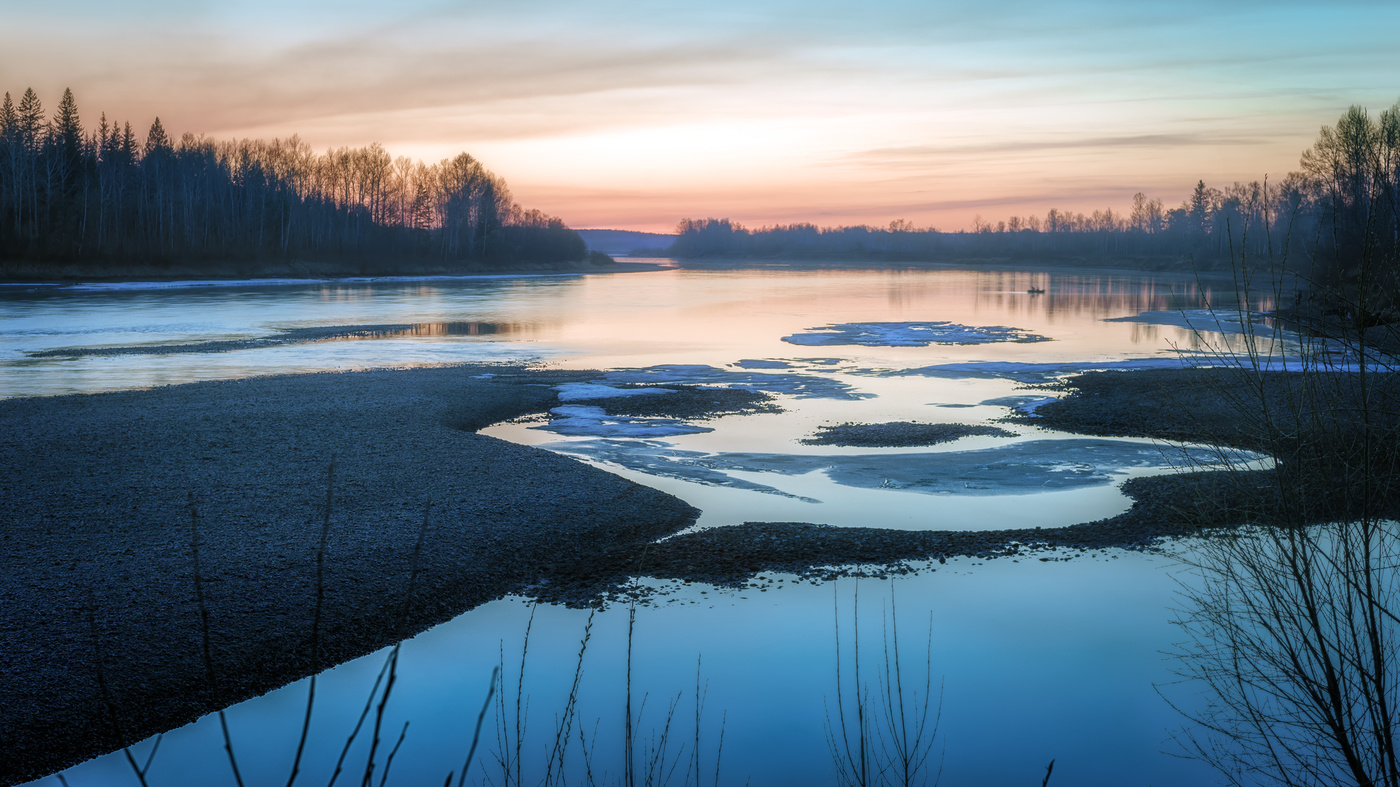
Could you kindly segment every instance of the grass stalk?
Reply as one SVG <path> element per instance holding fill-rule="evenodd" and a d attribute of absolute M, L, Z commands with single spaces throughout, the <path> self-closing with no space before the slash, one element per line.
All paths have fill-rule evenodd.
<path fill-rule="evenodd" d="M 333 486 L 335 466 L 334 454 L 328 466 L 326 498 L 323 508 L 322 526 L 316 556 L 315 602 L 313 608 L 313 618 L 310 644 L 312 671 L 308 684 L 308 693 L 305 713 L 296 751 L 289 775 L 286 787 L 292 787 L 299 775 L 301 763 L 309 733 L 315 701 L 317 676 L 320 671 L 320 654 L 319 635 L 324 603 L 324 562 L 328 547 L 333 499 Z"/>
<path fill-rule="evenodd" d="M 191 549 L 193 565 L 193 580 L 200 621 L 202 650 L 206 671 L 206 678 L 211 689 L 215 687 L 216 679 L 212 651 L 209 612 L 203 586 L 200 558 L 200 518 L 194 493 L 190 491 L 188 500 L 191 525 Z M 228 726 L 225 712 L 221 709 L 218 713 L 225 751 L 229 761 L 232 774 L 238 787 L 243 787 L 244 782 L 241 775 Z"/>
<path fill-rule="evenodd" d="M 481 732 L 486 714 L 491 707 L 492 699 L 496 692 L 497 683 L 500 678 L 500 669 L 498 665 L 493 669 L 488 689 L 488 693 L 479 713 L 475 725 L 472 740 L 458 780 L 458 787 L 463 787 L 465 779 L 473 761 L 480 739 Z M 452 774 L 448 774 L 447 785 L 450 785 Z"/>

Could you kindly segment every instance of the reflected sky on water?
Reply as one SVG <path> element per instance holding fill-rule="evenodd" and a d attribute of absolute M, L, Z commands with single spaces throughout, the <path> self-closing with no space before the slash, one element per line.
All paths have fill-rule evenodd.
<path fill-rule="evenodd" d="M 885 485 L 857 466 L 863 456 L 1008 456 L 1074 436 L 1015 424 L 1010 437 L 977 436 L 917 449 L 858 449 L 801 444 L 821 426 L 847 422 L 988 423 L 1009 414 L 1014 403 L 1047 395 L 1023 385 L 1096 364 L 1174 365 L 1178 352 L 1229 348 L 1238 335 L 1190 330 L 1192 311 L 1234 300 L 1227 281 L 1202 286 L 1193 276 L 1137 276 L 1111 273 L 788 267 L 780 270 L 664 270 L 607 275 L 166 287 L 0 287 L 0 397 L 88 392 L 265 374 L 484 361 L 544 361 L 556 366 L 614 370 L 610 385 L 686 382 L 765 385 L 785 411 L 699 421 L 706 431 L 653 438 L 558 434 L 537 421 L 494 426 L 485 433 L 561 451 L 686 499 L 702 509 L 701 527 L 752 521 L 804 521 L 913 530 L 1059 526 L 1115 515 L 1130 504 L 1118 489 L 1125 477 L 1170 470 L 1178 449 L 1136 439 L 1041 467 L 1047 479 L 1080 478 L 1031 490 L 981 475 L 965 490 L 898 477 Z M 1172 561 L 1138 554 L 1109 553 L 1063 561 L 961 560 L 895 581 L 905 656 L 922 664 L 927 647 L 935 682 L 945 685 L 938 753 L 946 784 L 1035 784 L 1053 757 L 1056 782 L 1080 785 L 1209 783 L 1203 767 L 1161 753 L 1176 716 L 1152 687 L 1170 682 Z M 835 688 L 833 601 L 848 615 L 855 594 L 852 580 L 815 586 L 769 575 L 774 587 L 731 591 L 696 585 L 671 587 L 636 613 L 634 692 L 647 695 L 646 731 L 679 692 L 677 746 L 691 743 L 696 657 L 709 688 L 701 741 L 707 759 L 724 718 L 723 783 L 766 785 L 829 783 L 833 773 L 822 725 Z M 485 605 L 406 643 L 382 735 L 394 739 L 412 721 L 390 783 L 436 784 L 461 763 L 492 667 L 504 653 L 508 679 L 514 677 L 529 609 L 517 599 Z M 533 749 L 540 752 L 571 678 L 587 612 L 549 607 L 537 610 L 526 673 Z M 602 762 L 618 749 L 628 609 L 614 604 L 596 615 L 579 709 Z M 284 781 L 303 711 L 304 682 L 234 707 L 228 716 L 249 782 Z M 322 784 L 385 659 L 382 653 L 335 668 L 321 679 L 307 774 Z M 852 324 L 933 322 L 977 329 L 1007 327 L 1048 339 L 917 346 L 796 345 L 782 338 Z M 228 778 L 215 719 L 167 734 L 151 774 L 152 784 L 190 784 Z M 397 326 L 360 333 L 215 352 L 30 356 L 28 352 L 267 339 L 290 331 L 355 326 Z M 863 654 L 877 654 L 889 584 L 867 579 L 861 586 Z M 124 759 L 114 754 L 68 772 L 73 787 L 129 781 Z M 477 762 L 492 763 L 494 711 Z"/>

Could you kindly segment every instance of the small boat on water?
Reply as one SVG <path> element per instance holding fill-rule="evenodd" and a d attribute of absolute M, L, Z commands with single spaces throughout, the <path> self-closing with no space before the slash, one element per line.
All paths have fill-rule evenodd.
<path fill-rule="evenodd" d="M 1027 290 L 1028 294 L 1034 295 L 1045 294 L 1046 290 L 1039 288 L 1034 287 Z"/>

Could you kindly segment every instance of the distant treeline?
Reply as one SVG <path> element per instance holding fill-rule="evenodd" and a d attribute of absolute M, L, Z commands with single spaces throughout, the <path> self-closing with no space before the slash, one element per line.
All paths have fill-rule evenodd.
<path fill-rule="evenodd" d="M 887 227 L 853 226 L 822 228 L 807 223 L 748 229 L 727 219 L 682 220 L 670 253 L 679 258 L 747 257 L 818 258 L 844 257 L 901 260 L 952 258 L 1105 258 L 1162 257 L 1212 265 L 1247 252 L 1257 259 L 1281 256 L 1286 248 L 1293 261 L 1329 275 L 1354 276 L 1364 258 L 1395 260 L 1400 234 L 1400 108 L 1398 103 L 1372 119 L 1362 107 L 1352 106 L 1333 127 L 1324 127 L 1313 147 L 1301 156 L 1302 169 L 1274 182 L 1235 183 L 1221 190 L 1199 181 L 1189 198 L 1173 209 L 1139 192 L 1126 214 L 1107 209 L 1087 214 L 1052 209 L 1043 216 L 1012 217 L 992 223 L 977 217 L 973 231 L 942 232 L 896 220 Z"/>
<path fill-rule="evenodd" d="M 316 153 L 300 138 L 220 141 L 187 134 L 172 141 L 157 117 L 141 140 L 128 122 L 110 122 L 104 113 L 95 128 L 84 129 L 71 89 L 66 91 L 50 118 L 32 88 L 15 103 L 7 92 L 0 106 L 0 262 L 111 264 L 162 261 L 181 264 L 235 260 L 288 260 L 357 261 L 376 271 L 429 266 L 461 268 L 561 263 L 585 258 L 583 239 L 558 219 L 516 206 L 503 180 L 465 153 L 432 165 L 391 155 L 378 144 Z"/>

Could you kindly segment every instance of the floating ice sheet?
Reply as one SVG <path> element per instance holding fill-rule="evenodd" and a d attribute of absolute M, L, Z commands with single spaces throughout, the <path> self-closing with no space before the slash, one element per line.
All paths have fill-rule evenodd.
<path fill-rule="evenodd" d="M 892 489 L 934 494 L 984 495 L 1022 494 L 1108 484 L 1130 470 L 1213 465 L 1221 459 L 1216 449 L 1167 447 L 1139 441 L 1098 438 L 1028 440 L 983 450 L 910 453 L 870 453 L 846 455 L 723 452 L 714 454 L 676 449 L 661 441 L 594 440 L 549 444 L 550 449 L 614 463 L 639 472 L 700 483 L 785 495 L 781 490 L 730 475 L 735 472 L 762 472 L 793 476 L 821 471 L 836 485 L 872 489 Z M 1239 451 L 1234 461 L 1247 461 L 1257 456 Z"/>
<path fill-rule="evenodd" d="M 793 368 L 793 364 L 787 361 L 767 359 L 744 359 L 731 364 L 736 367 L 746 369 L 788 369 Z"/>
<path fill-rule="evenodd" d="M 709 485 L 761 492 L 816 503 L 820 501 L 787 493 L 774 487 L 757 483 L 728 474 L 710 466 L 711 454 L 673 448 L 666 442 L 608 439 L 546 443 L 541 448 L 612 464 L 650 475 Z"/>
<path fill-rule="evenodd" d="M 817 398 L 851 400 L 873 398 L 873 394 L 858 392 L 849 385 L 829 378 L 813 375 L 786 373 L 769 373 L 727 370 L 705 365 L 676 364 L 610 371 L 604 377 L 604 382 L 611 383 L 649 384 L 716 385 L 790 395 L 799 398 Z"/>
<path fill-rule="evenodd" d="M 1005 407 L 1018 411 L 1027 415 L 1032 415 L 1038 407 L 1050 402 L 1056 401 L 1056 397 L 1049 397 L 1029 395 L 1014 395 L 985 400 L 979 404 L 986 405 Z"/>
<path fill-rule="evenodd" d="M 1006 379 L 1028 383 L 1044 382 L 1054 378 L 1090 370 L 1177 369 L 1194 365 L 1190 357 L 1172 357 L 1168 358 L 1146 358 L 1115 361 L 1054 363 L 1004 362 L 997 361 L 949 363 L 906 369 L 852 369 L 848 373 L 861 376 L 892 377 L 908 376 L 957 379 Z M 1195 359 L 1205 364 L 1207 359 Z"/>
<path fill-rule="evenodd" d="M 669 418 L 652 418 L 615 415 L 609 415 L 600 407 L 581 405 L 563 405 L 549 411 L 556 417 L 548 422 L 531 428 L 549 431 L 563 435 L 593 437 L 662 437 L 711 432 L 711 428 L 694 425 L 681 420 Z"/>
<path fill-rule="evenodd" d="M 629 396 L 671 394 L 675 392 L 671 389 L 650 387 L 638 388 L 623 388 L 593 383 L 565 383 L 553 387 L 557 393 L 557 397 L 561 402 L 584 401 Z"/>
<path fill-rule="evenodd" d="M 808 346 L 848 345 L 898 347 L 923 347 L 932 344 L 969 345 L 1008 342 L 1024 343 L 1050 341 L 1048 337 L 1033 334 L 1020 329 L 1002 326 L 973 327 L 942 321 L 925 322 L 871 322 L 838 324 L 810 329 L 806 332 L 783 337 L 783 341 L 793 344 Z"/>
<path fill-rule="evenodd" d="M 1240 313 L 1231 311 L 1218 311 L 1207 309 L 1191 309 L 1187 310 L 1165 310 L 1145 311 L 1135 315 L 1113 318 L 1105 318 L 1103 322 L 1133 322 L 1145 324 L 1172 326 L 1200 332 L 1209 332 L 1242 334 L 1260 332 L 1265 319 L 1263 314 L 1251 312 L 1243 315 L 1246 319 L 1242 321 Z"/>

